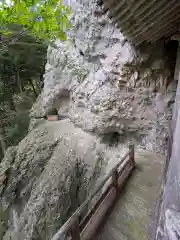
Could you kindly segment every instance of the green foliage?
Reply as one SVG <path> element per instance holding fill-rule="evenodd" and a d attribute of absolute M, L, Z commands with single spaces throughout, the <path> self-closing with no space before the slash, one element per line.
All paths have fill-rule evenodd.
<path fill-rule="evenodd" d="M 3 239 L 3 236 L 8 227 L 9 211 L 8 207 L 7 209 L 2 208 L 4 207 L 3 206 L 1 199 L 0 201 L 0 239 Z"/>
<path fill-rule="evenodd" d="M 9 29 L 12 33 L 10 38 L 15 38 L 19 40 L 13 43 L 4 41 L 0 43 L 0 106 L 3 114 L 0 114 L 0 119 L 3 123 L 3 126 L 0 127 L 4 129 L 3 140 L 4 138 L 5 142 L 6 147 L 18 144 L 21 139 L 26 136 L 28 130 L 29 120 L 29 110 L 41 90 L 41 86 L 43 79 L 44 68 L 46 60 L 46 55 L 47 45 L 42 42 L 42 40 L 34 38 L 34 37 L 27 34 L 22 36 L 21 34 L 22 27 L 18 25 L 10 25 Z M 2 158 L 3 154 L 2 150 L 0 145 L 0 158 Z"/>
<path fill-rule="evenodd" d="M 15 145 L 26 135 L 29 122 L 29 108 L 33 105 L 30 100 L 30 106 L 23 105 L 19 106 L 18 104 L 18 100 L 13 97 L 21 95 L 24 93 L 29 95 L 31 99 L 35 100 L 41 90 L 43 78 L 44 68 L 46 60 L 46 52 L 48 44 L 58 38 L 62 40 L 66 40 L 66 30 L 71 27 L 69 20 L 70 9 L 62 4 L 63 0 L 46 0 L 42 1 L 38 0 L 10 0 L 12 1 L 2 0 L 0 3 L 0 108 L 2 108 L 3 116 L 0 113 L 0 120 L 3 124 L 4 134 L 3 138 L 7 146 Z"/>
<path fill-rule="evenodd" d="M 22 29 L 21 26 L 11 25 L 10 30 L 13 30 L 13 37 L 16 38 L 18 37 L 19 41 L 12 44 L 10 43 L 6 45 L 6 49 L 0 52 L 0 102 L 8 101 L 12 101 L 12 96 L 13 98 L 14 93 L 23 92 L 25 88 L 32 88 L 32 91 L 34 91 L 34 95 L 37 96 L 39 92 L 43 74 L 44 73 L 44 69 L 46 58 L 46 52 L 47 46 L 41 41 L 36 39 L 31 36 L 27 35 L 21 36 L 20 33 Z M 4 45 L 2 43 L 0 46 Z"/>
<path fill-rule="evenodd" d="M 7 1 L 3 0 L 1 5 L 0 12 L 0 28 L 3 35 L 9 36 L 13 33 L 8 27 L 9 23 L 10 24 L 20 25 L 22 28 L 21 35 L 28 33 L 34 36 L 34 37 L 46 40 L 54 40 L 59 37 L 62 40 L 66 40 L 66 30 L 71 26 L 68 17 L 70 13 L 70 9 L 62 4 L 63 0 L 48 0 L 44 1 L 36 0 L 27 0 L 29 1 L 21 0 L 12 0 L 10 4 L 7 4 Z"/>
<path fill-rule="evenodd" d="M 21 141 L 26 135 L 28 131 L 29 121 L 29 111 L 33 104 L 34 100 L 31 96 L 27 96 L 28 92 L 25 93 L 20 95 L 16 95 L 14 98 L 14 104 L 15 110 L 11 110 L 6 107 L 6 105 L 4 105 L 3 119 L 4 121 L 4 132 L 5 130 L 4 137 L 6 142 L 8 146 L 17 145 L 19 141 Z"/>
<path fill-rule="evenodd" d="M 9 146 L 10 145 L 17 145 L 20 140 L 26 136 L 28 128 L 29 122 L 29 111 L 27 110 L 23 110 L 25 111 L 17 112 L 12 112 L 12 115 L 9 115 L 7 121 L 7 126 L 5 134 L 6 140 Z"/>

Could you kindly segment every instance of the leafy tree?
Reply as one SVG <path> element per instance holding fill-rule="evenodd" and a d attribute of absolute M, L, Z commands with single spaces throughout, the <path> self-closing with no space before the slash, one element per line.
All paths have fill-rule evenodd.
<path fill-rule="evenodd" d="M 8 43 L 5 50 L 0 52 L 0 101 L 8 101 L 10 102 L 14 93 L 23 92 L 27 85 L 31 87 L 34 94 L 37 97 L 40 87 L 44 70 L 45 61 L 47 45 L 38 40 L 33 37 L 28 35 L 20 36 L 20 32 L 22 28 L 14 25 L 13 28 L 14 33 L 11 37 L 15 37 L 19 36 L 19 39 L 18 41 L 12 44 Z M 14 27 L 16 27 L 16 31 L 14 31 Z"/>
<path fill-rule="evenodd" d="M 2 114 L 2 109 L 0 109 L 0 144 L 1 150 L 0 155 L 4 155 L 6 150 L 6 147 L 4 137 L 4 128 Z"/>
<path fill-rule="evenodd" d="M 27 33 L 27 32 L 34 36 L 34 37 L 46 40 L 54 40 L 58 38 L 62 40 L 66 40 L 66 30 L 70 27 L 70 23 L 68 17 L 70 13 L 70 9 L 62 4 L 63 0 L 46 0 L 42 1 L 38 0 L 13 0 L 8 4 L 6 0 L 1 1 L 0 14 L 0 28 L 4 35 L 8 35 L 13 32 L 8 29 L 8 25 L 11 24 L 20 25 L 22 28 L 21 36 Z"/>
<path fill-rule="evenodd" d="M 14 145 L 18 143 L 26 134 L 28 129 L 29 119 L 29 110 L 31 107 L 33 102 L 39 93 L 46 59 L 46 53 L 47 45 L 40 40 L 33 37 L 29 35 L 20 35 L 21 30 L 22 28 L 18 26 L 13 26 L 13 33 L 10 37 L 15 39 L 17 35 L 19 40 L 13 43 L 9 42 L 6 43 L 6 48 L 0 51 L 0 106 L 2 111 L 0 113 L 0 159 L 4 154 L 6 146 Z M 24 102 L 28 95 L 29 99 L 25 101 L 31 104 L 27 105 L 29 106 L 23 104 L 19 105 L 16 96 L 17 96 L 21 97 L 21 102 Z M 0 46 L 4 45 L 0 42 Z M 4 122 L 3 126 L 1 123 Z"/>
<path fill-rule="evenodd" d="M 48 44 L 53 42 L 56 39 L 66 40 L 66 31 L 71 26 L 68 18 L 70 13 L 70 9 L 62 4 L 62 0 L 13 0 L 9 1 L 5 0 L 1 0 L 0 3 L 0 110 L 0 156 L 4 156 L 5 148 L 11 145 L 17 144 L 27 133 L 29 118 L 29 110 L 40 91 L 44 71 L 44 67 L 46 60 L 46 52 Z M 19 96 L 21 100 L 20 107 L 17 103 L 17 99 Z"/>

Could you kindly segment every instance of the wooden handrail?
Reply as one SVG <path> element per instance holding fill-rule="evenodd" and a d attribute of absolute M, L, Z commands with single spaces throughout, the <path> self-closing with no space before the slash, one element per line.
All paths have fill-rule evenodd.
<path fill-rule="evenodd" d="M 106 194 L 102 194 L 102 196 L 97 203 L 99 204 L 95 204 L 95 213 L 98 208 L 99 208 L 101 204 L 106 198 L 113 188 L 118 194 L 118 191 L 126 179 L 130 174 L 134 168 L 135 167 L 134 152 L 134 145 L 130 144 L 129 146 L 129 150 L 125 155 L 111 170 L 103 179 L 97 186 L 96 188 L 84 202 L 72 215 L 64 224 L 59 230 L 53 237 L 51 240 L 59 240 L 64 239 L 63 237 L 68 233 L 72 234 L 71 235 L 71 239 L 74 240 L 80 240 L 81 233 L 80 230 L 80 224 L 78 220 L 81 215 L 84 211 L 89 203 L 104 186 L 107 181 L 111 178 L 112 178 L 112 182 L 109 184 L 104 192 Z M 122 179 L 123 174 L 126 170 L 128 167 L 128 171 L 124 178 Z M 89 219 L 93 217 L 92 211 L 89 212 L 90 216 Z M 109 209 L 109 207 L 107 208 L 105 212 Z M 90 238 L 90 234 L 88 238 L 89 240 Z M 130 157 L 127 159 L 128 155 Z M 82 239 L 88 239 L 86 238 L 82 237 L 84 238 Z M 121 180 L 120 182 L 119 184 L 119 180 Z"/>

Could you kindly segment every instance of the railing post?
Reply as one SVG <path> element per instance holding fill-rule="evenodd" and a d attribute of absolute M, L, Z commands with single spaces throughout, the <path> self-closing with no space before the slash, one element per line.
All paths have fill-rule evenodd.
<path fill-rule="evenodd" d="M 129 146 L 129 160 L 132 164 L 132 166 L 135 166 L 135 157 L 134 144 L 130 143 Z"/>
<path fill-rule="evenodd" d="M 80 232 L 79 223 L 78 219 L 75 219 L 72 225 L 71 230 L 71 234 L 72 240 L 80 240 Z"/>
<path fill-rule="evenodd" d="M 112 183 L 116 190 L 117 192 L 118 190 L 118 180 L 119 176 L 117 168 L 115 171 L 114 169 L 114 172 L 112 174 Z"/>

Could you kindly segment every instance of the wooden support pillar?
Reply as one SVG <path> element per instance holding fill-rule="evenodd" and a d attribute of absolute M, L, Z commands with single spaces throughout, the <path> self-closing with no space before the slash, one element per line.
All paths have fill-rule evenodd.
<path fill-rule="evenodd" d="M 72 223 L 71 234 L 72 240 L 80 240 L 80 232 L 79 223 L 78 219 L 75 219 L 73 225 Z"/>
<path fill-rule="evenodd" d="M 132 164 L 132 166 L 135 166 L 135 155 L 134 148 L 134 144 L 130 143 L 129 146 L 129 160 Z"/>
<path fill-rule="evenodd" d="M 118 178 L 119 176 L 117 168 L 115 171 L 114 169 L 114 172 L 112 174 L 112 183 L 116 190 L 117 192 L 118 190 Z"/>
<path fill-rule="evenodd" d="M 124 185 L 131 173 L 134 168 L 135 163 L 134 158 L 134 145 L 131 144 L 129 147 L 131 149 L 126 154 L 114 167 L 105 177 L 102 182 L 101 181 L 93 192 L 88 198 L 76 211 L 59 230 L 53 237 L 52 240 L 58 240 L 63 239 L 64 236 L 68 235 L 73 240 L 87 239 L 88 240 L 94 239 L 95 234 L 107 215 L 114 202 L 117 198 L 118 194 Z M 96 201 L 94 206 L 81 222 L 78 219 L 83 213 L 85 209 L 93 198 L 101 191 L 105 183 L 110 180 L 112 180 L 108 185 L 106 189 L 102 194 L 100 198 Z"/>

